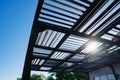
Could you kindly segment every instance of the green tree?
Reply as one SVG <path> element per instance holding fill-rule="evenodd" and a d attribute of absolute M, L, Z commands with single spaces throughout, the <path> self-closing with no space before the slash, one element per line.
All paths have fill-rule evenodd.
<path fill-rule="evenodd" d="M 87 75 L 83 73 L 79 72 L 57 72 L 55 73 L 51 73 L 51 75 L 46 79 L 50 80 L 88 80 Z M 60 67 L 68 67 L 68 64 L 66 63 L 62 63 L 64 64 L 60 65 Z M 54 75 L 56 78 L 56 79 L 53 78 Z"/>
<path fill-rule="evenodd" d="M 74 73 L 72 72 L 57 72 L 56 75 L 56 79 L 59 80 L 75 80 Z"/>
<path fill-rule="evenodd" d="M 45 80 L 46 79 L 44 75 L 40 74 L 33 74 L 30 78 L 30 80 Z"/>
<path fill-rule="evenodd" d="M 47 78 L 47 80 L 55 80 L 54 77 L 56 73 L 52 72 L 48 73 L 50 74 Z"/>
<path fill-rule="evenodd" d="M 48 80 L 88 80 L 87 75 L 83 73 L 79 72 L 57 72 L 55 73 L 51 73 L 51 75 L 46 79 Z M 55 79 L 53 77 L 53 76 L 57 78 Z"/>
<path fill-rule="evenodd" d="M 88 78 L 86 74 L 78 72 L 74 72 L 75 79 L 78 80 L 88 80 Z"/>
<path fill-rule="evenodd" d="M 17 80 L 23 80 L 21 78 L 17 78 Z"/>
<path fill-rule="evenodd" d="M 46 77 L 44 75 L 40 74 L 34 74 L 30 76 L 30 80 L 46 80 Z M 17 78 L 17 80 L 23 80 L 21 78 Z"/>

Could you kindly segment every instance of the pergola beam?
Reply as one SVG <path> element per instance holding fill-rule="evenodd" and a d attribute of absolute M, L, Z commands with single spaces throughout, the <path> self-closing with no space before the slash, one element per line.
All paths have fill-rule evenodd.
<path fill-rule="evenodd" d="M 48 50 L 52 51 L 56 50 L 54 51 L 64 52 L 72 54 L 74 54 L 76 52 L 72 51 L 66 50 L 53 48 L 49 47 L 42 46 L 38 45 L 34 45 L 35 48 L 38 48 Z M 85 55 L 84 53 L 83 55 Z M 78 54 L 79 54 L 80 53 L 78 53 Z M 82 55 L 82 54 L 81 53 L 81 55 Z M 76 54 L 77 54 L 77 53 L 76 53 Z"/>
<path fill-rule="evenodd" d="M 118 30 L 120 30 L 120 29 L 116 27 L 120 22 L 120 17 L 119 15 L 120 9 L 119 9 L 107 18 L 104 22 L 99 25 L 97 29 L 94 29 L 91 33 L 91 34 L 87 35 L 86 31 L 87 31 L 95 24 L 99 23 L 100 18 L 101 20 L 106 16 L 104 15 L 108 15 L 108 11 L 112 11 L 113 6 L 114 7 L 120 3 L 120 0 L 118 3 L 118 0 L 113 1 L 97 18 L 82 32 L 80 32 L 81 27 L 82 27 L 104 6 L 109 1 L 107 0 L 95 0 L 92 2 L 87 1 L 85 0 L 81 0 L 84 2 L 90 5 L 88 7 L 83 4 L 80 4 L 74 1 L 68 0 L 68 2 L 70 2 L 76 5 L 81 6 L 87 9 L 86 11 L 85 11 L 81 9 L 81 11 L 83 14 L 84 15 L 79 15 L 76 13 L 60 7 L 53 4 L 50 4 L 46 2 L 44 3 L 44 0 L 39 0 L 35 16 L 33 23 L 30 37 L 27 52 L 24 67 L 23 71 L 22 80 L 29 80 L 31 70 L 41 71 L 45 71 L 62 72 L 62 71 L 67 72 L 74 71 L 72 72 L 77 72 L 81 71 L 86 72 L 97 69 L 104 66 L 120 61 L 118 57 L 114 56 L 114 54 L 110 54 L 106 56 L 104 56 L 105 58 L 108 58 L 112 61 L 107 63 L 106 62 L 97 60 L 95 61 L 89 62 L 88 58 L 89 59 L 92 59 L 91 54 L 86 54 L 82 52 L 81 51 L 86 48 L 87 45 L 92 41 L 97 41 L 103 43 L 103 44 L 98 47 L 99 49 L 96 53 L 100 53 L 107 50 L 111 47 L 117 45 L 118 47 L 120 46 L 119 39 L 119 35 L 114 35 L 107 32 L 113 28 L 114 28 Z M 80 47 L 76 44 L 70 44 L 70 46 L 74 45 L 78 46 L 78 49 L 74 51 L 72 51 L 61 49 L 60 48 L 63 43 L 63 46 L 65 41 L 65 47 L 70 41 L 71 43 L 72 39 L 76 42 L 80 39 L 81 39 L 81 37 L 89 39 L 87 42 L 83 40 L 84 44 L 82 46 L 82 40 L 80 40 L 81 42 L 81 46 Z M 56 34 L 56 32 L 61 34 L 63 33 L 65 34 L 61 39 L 55 48 L 49 47 L 45 45 L 50 42 L 50 45 L 51 45 L 52 42 L 49 41 L 54 40 L 52 41 L 54 41 L 58 39 L 59 38 L 55 39 L 55 37 L 59 34 Z M 73 14 L 78 15 L 78 19 L 73 16 L 67 15 L 63 13 L 60 13 L 57 11 L 52 10 L 43 6 L 42 8 L 43 3 L 46 5 L 50 6 L 54 8 L 59 9 L 66 12 Z M 117 39 L 116 41 L 112 40 L 107 40 L 100 37 L 106 34 L 116 37 Z M 53 0 L 53 2 L 54 2 L 61 5 L 78 10 L 76 7 L 69 5 L 68 5 L 65 3 Z M 51 57 L 56 51 L 62 53 L 70 53 L 70 55 L 68 56 L 63 55 L 59 54 L 55 55 L 56 59 L 52 58 Z M 83 57 L 77 60 L 72 60 L 73 58 L 71 57 L 76 57 L 76 54 L 81 55 L 83 55 L 88 56 L 83 58 Z M 92 34 L 99 30 L 104 26 L 106 26 L 105 27 L 101 32 L 94 36 Z M 72 67 L 71 65 L 70 65 L 66 67 L 64 65 L 63 67 L 61 66 L 64 62 L 71 63 L 73 63 Z M 34 48 L 43 49 L 43 52 L 37 51 L 33 49 L 36 49 Z M 49 14 L 42 11 L 41 13 L 41 9 L 42 9 L 52 13 Z M 64 21 L 66 20 L 67 22 L 71 22 L 75 25 L 72 26 L 69 24 L 65 22 Z M 59 25 L 52 23 L 53 22 L 60 24 L 67 25 L 63 27 Z M 49 70 L 42 70 L 41 67 L 48 67 L 48 69 Z M 44 50 L 47 50 L 52 52 L 48 54 L 47 55 L 47 51 L 44 54 Z M 45 44 L 44 46 L 40 44 L 39 46 L 38 42 L 40 41 L 41 43 L 45 43 Z M 99 56 L 97 54 L 93 56 L 99 57 L 101 58 L 103 56 L 99 55 Z M 70 38 L 70 40 L 68 40 L 69 38 L 69 36 L 72 36 L 77 37 L 75 38 Z M 52 64 L 53 63 L 49 61 L 55 61 L 59 63 Z M 77 21 L 69 21 L 70 18 Z M 102 62 L 103 64 L 102 66 L 97 62 Z M 62 56 L 66 57 L 63 59 L 59 59 L 60 57 L 64 57 Z M 78 66 L 81 62 L 81 68 L 79 67 L 78 69 Z M 47 17 L 39 16 L 42 15 L 48 16 L 48 19 Z M 64 19 L 64 16 L 69 18 L 69 19 Z M 109 21 L 113 19 L 115 20 L 112 22 Z M 40 33 L 40 36 L 38 37 L 38 33 Z M 54 14 L 58 14 L 59 16 L 54 15 Z M 40 61 L 44 61 L 41 63 L 40 65 Z M 47 20 L 52 22 L 46 22 L 47 21 Z M 50 36 L 47 34 L 51 33 Z M 38 39 L 36 43 L 37 36 L 38 38 Z M 67 26 L 71 28 L 69 28 L 65 27 Z M 42 31 L 45 31 L 45 34 L 43 34 L 44 32 Z M 48 64 L 50 64 L 54 65 L 52 66 Z M 92 63 L 94 65 L 91 67 Z M 94 64 L 97 64 L 95 67 Z M 107 26 L 104 24 L 108 24 Z M 79 39 L 76 38 L 80 37 Z M 49 69 L 50 66 L 51 69 Z M 42 20 L 40 19 L 43 19 L 43 21 Z M 63 21 L 59 21 L 60 20 L 61 20 Z M 54 38 L 52 39 L 53 36 Z M 107 51 L 106 54 L 108 53 Z M 117 60 L 114 59 L 116 58 Z M 46 20 L 45 22 L 44 21 L 45 20 Z M 43 36 L 43 40 L 42 38 Z M 48 36 L 48 40 L 47 38 Z"/>
<path fill-rule="evenodd" d="M 98 36 L 94 37 L 96 36 L 87 35 L 79 32 L 74 32 L 70 34 L 74 35 L 86 38 L 96 40 L 96 38 L 99 42 L 107 44 L 116 45 L 120 46 L 120 45 L 112 41 L 111 41 L 97 37 Z M 41 21 L 37 22 L 42 26 L 43 26 L 47 29 L 48 29 L 60 32 L 65 33 L 70 33 L 71 30 L 69 28 L 65 28 L 54 25 L 48 24 L 50 23 L 40 22 Z M 101 36 L 101 35 L 100 34 L 100 36 Z"/>

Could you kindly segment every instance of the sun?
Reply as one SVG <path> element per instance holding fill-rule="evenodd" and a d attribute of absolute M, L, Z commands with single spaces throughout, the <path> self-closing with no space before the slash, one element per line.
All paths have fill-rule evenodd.
<path fill-rule="evenodd" d="M 88 44 L 87 47 L 86 47 L 89 52 L 95 51 L 97 48 L 97 42 L 92 42 Z"/>
<path fill-rule="evenodd" d="M 88 52 L 93 53 L 94 53 L 100 48 L 98 48 L 102 43 L 95 41 L 90 41 L 92 42 L 88 43 L 85 49 L 80 52 L 86 53 L 90 53 Z"/>

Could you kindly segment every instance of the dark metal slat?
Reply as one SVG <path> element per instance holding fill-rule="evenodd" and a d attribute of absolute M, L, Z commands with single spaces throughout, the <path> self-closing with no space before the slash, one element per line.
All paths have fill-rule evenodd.
<path fill-rule="evenodd" d="M 54 18 L 62 20 L 73 23 L 73 21 L 67 20 L 63 18 L 61 18 L 58 16 L 51 15 L 46 13 L 42 13 L 42 12 L 40 13 Z"/>
<path fill-rule="evenodd" d="M 45 4 L 53 7 L 60 10 L 73 14 L 78 16 L 78 14 L 74 12 L 66 10 L 63 8 L 57 7 L 51 4 L 45 3 L 43 4 Z"/>
<path fill-rule="evenodd" d="M 43 9 L 54 13 L 58 14 L 71 18 L 76 20 L 77 19 L 73 17 L 65 14 L 60 13 L 56 11 L 50 10 L 45 8 L 41 8 Z"/>

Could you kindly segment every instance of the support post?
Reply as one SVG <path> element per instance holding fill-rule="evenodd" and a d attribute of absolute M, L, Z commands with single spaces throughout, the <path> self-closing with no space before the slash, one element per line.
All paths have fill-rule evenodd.
<path fill-rule="evenodd" d="M 116 73 L 113 66 L 111 64 L 110 67 L 112 70 L 113 74 L 115 78 L 115 80 L 118 80 Z"/>
<path fill-rule="evenodd" d="M 27 51 L 24 65 L 22 77 L 22 80 L 30 80 L 31 67 L 31 63 L 33 54 L 33 48 L 35 44 L 37 37 L 38 33 L 37 28 L 39 26 L 35 25 L 38 23 L 38 19 L 42 6 L 42 5 L 44 1 L 45 0 L 38 0 L 38 3 L 35 16 L 34 19 L 31 32 L 29 40 L 29 42 Z"/>
<path fill-rule="evenodd" d="M 24 66 L 22 77 L 22 80 L 30 80 L 31 67 L 31 63 L 33 54 L 33 46 L 35 42 L 37 34 L 33 31 L 33 34 L 31 31 L 31 34 L 28 48 L 25 61 Z"/>
<path fill-rule="evenodd" d="M 88 71 L 86 74 L 88 78 L 88 80 L 90 80 L 89 73 Z"/>

